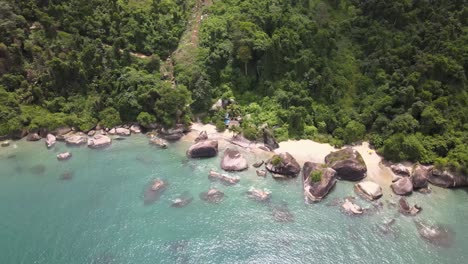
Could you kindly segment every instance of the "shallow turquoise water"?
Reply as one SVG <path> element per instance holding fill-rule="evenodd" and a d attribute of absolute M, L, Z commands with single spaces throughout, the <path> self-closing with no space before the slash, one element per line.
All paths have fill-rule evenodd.
<path fill-rule="evenodd" d="M 310 205 L 304 204 L 301 181 L 297 179 L 283 182 L 257 177 L 253 168 L 238 174 L 241 178 L 240 184 L 230 187 L 210 182 L 206 176 L 211 168 L 219 170 L 220 157 L 201 160 L 188 160 L 184 154 L 190 143 L 182 142 L 172 144 L 168 150 L 162 150 L 149 145 L 144 136 L 133 136 L 123 141 L 114 141 L 112 146 L 103 150 L 94 150 L 83 147 L 68 148 L 60 141 L 54 149 L 46 149 L 43 142 L 14 142 L 15 146 L 0 149 L 0 263 L 243 263 L 468 263 L 468 192 L 464 190 L 446 190 L 434 187 L 430 195 L 414 193 L 409 199 L 410 203 L 416 202 L 425 208 L 417 218 L 447 225 L 456 232 L 454 244 L 449 248 L 439 248 L 427 243 L 420 238 L 413 222 L 415 218 L 402 216 L 386 202 L 397 198 L 384 193 L 384 208 L 366 216 L 354 217 L 343 214 L 338 206 L 330 205 L 335 199 L 354 195 L 353 183 L 339 182 L 331 194 L 321 203 Z M 155 178 L 167 180 L 169 185 L 158 201 L 150 205 L 143 205 L 144 188 Z M 258 203 L 247 198 L 245 192 L 252 186 L 270 189 L 273 195 L 271 205 Z M 226 194 L 224 201 L 219 205 L 208 204 L 199 199 L 199 193 L 207 190 L 211 186 L 216 186 Z M 295 219 L 293 223 L 279 223 L 272 218 L 271 208 L 285 202 Z M 170 208 L 171 200 L 187 191 L 194 197 L 193 202 L 184 208 Z M 384 236 L 375 225 L 396 217 L 395 232 Z M 58 162 L 55 157 L 56 153 L 70 149 L 74 157 L 64 162 Z M 72 180 L 60 180 L 60 176 L 65 170 L 73 173 Z M 357 203 L 365 207 L 373 206 L 358 198 Z M 38 165 L 42 165 L 45 172 L 37 174 Z M 251 162 L 256 159 L 249 154 Z"/>

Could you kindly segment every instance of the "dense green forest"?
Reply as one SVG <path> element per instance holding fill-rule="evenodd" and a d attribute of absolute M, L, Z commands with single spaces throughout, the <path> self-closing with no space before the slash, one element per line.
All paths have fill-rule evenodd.
<path fill-rule="evenodd" d="M 124 122 L 138 121 L 142 124 L 159 123 L 168 128 L 177 123 L 188 123 L 197 116 L 205 122 L 218 123 L 226 113 L 243 117 L 242 127 L 243 135 L 250 139 L 259 138 L 262 125 L 268 124 L 280 141 L 290 138 L 308 138 L 340 146 L 367 139 L 388 159 L 394 161 L 407 160 L 446 166 L 466 172 L 468 163 L 468 93 L 467 89 L 468 31 L 468 6 L 462 1 L 395 0 L 391 1 L 367 0 L 137 0 L 74 0 L 10 1 L 0 0 L 0 135 L 11 133 L 21 128 L 36 129 L 71 125 L 85 131 L 94 127 L 98 122 L 109 127 Z M 175 57 L 175 83 L 165 80 L 160 70 L 165 61 L 178 48 L 197 4 L 203 3 L 203 14 L 197 42 Z M 237 102 L 220 111 L 210 111 L 211 105 L 220 98 L 233 99 Z"/>

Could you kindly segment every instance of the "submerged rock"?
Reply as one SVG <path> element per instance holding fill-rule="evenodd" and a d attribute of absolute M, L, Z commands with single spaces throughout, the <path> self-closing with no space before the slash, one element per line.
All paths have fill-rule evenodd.
<path fill-rule="evenodd" d="M 49 148 L 53 147 L 56 143 L 56 138 L 55 136 L 51 134 L 47 134 L 45 143 L 47 147 L 48 148 Z"/>
<path fill-rule="evenodd" d="M 289 223 L 294 222 L 294 216 L 290 211 L 288 208 L 287 204 L 283 203 L 284 204 L 274 205 L 271 208 L 273 218 L 276 222 L 285 223 Z"/>
<path fill-rule="evenodd" d="M 395 164 L 390 166 L 391 170 L 397 175 L 404 177 L 408 177 L 410 176 L 410 172 L 408 168 L 403 165 L 404 164 L 398 163 L 400 164 Z"/>
<path fill-rule="evenodd" d="M 365 163 L 361 155 L 355 150 L 351 148 L 347 148 L 331 153 L 325 157 L 325 163 L 337 172 L 337 177 L 344 180 L 354 181 L 358 181 L 362 179 L 366 176 L 367 168 Z"/>
<path fill-rule="evenodd" d="M 36 175 L 43 174 L 45 172 L 46 168 L 44 165 L 40 164 L 38 165 L 36 165 L 30 168 L 31 173 L 36 174 Z"/>
<path fill-rule="evenodd" d="M 365 181 L 355 184 L 355 191 L 362 196 L 368 200 L 371 201 L 379 199 L 382 195 L 382 188 L 377 184 L 373 182 L 369 181 Z"/>
<path fill-rule="evenodd" d="M 257 176 L 262 177 L 266 177 L 267 175 L 267 171 L 265 170 L 256 170 L 256 172 Z"/>
<path fill-rule="evenodd" d="M 201 131 L 195 140 L 195 143 L 197 143 L 208 139 L 208 136 L 206 131 Z"/>
<path fill-rule="evenodd" d="M 88 140 L 88 147 L 97 149 L 98 148 L 103 148 L 109 146 L 110 146 L 112 141 L 110 137 L 103 135 L 97 135 Z"/>
<path fill-rule="evenodd" d="M 433 245 L 441 247 L 447 248 L 451 247 L 454 242 L 455 234 L 450 228 L 439 224 L 435 225 L 431 225 L 420 221 L 414 221 L 419 234 L 425 241 Z"/>
<path fill-rule="evenodd" d="M 73 173 L 70 171 L 66 171 L 61 174 L 59 179 L 62 180 L 71 180 L 73 177 Z"/>
<path fill-rule="evenodd" d="M 346 212 L 350 214 L 356 215 L 357 214 L 362 214 L 363 212 L 362 208 L 356 204 L 352 203 L 349 199 L 345 199 L 345 201 L 343 205 L 342 203 L 342 207 L 345 211 Z"/>
<path fill-rule="evenodd" d="M 415 168 L 412 177 L 411 175 L 411 179 L 413 186 L 414 189 L 426 188 L 428 185 L 428 176 L 430 172 L 429 168 L 425 166 L 418 164 Z"/>
<path fill-rule="evenodd" d="M 165 149 L 168 147 L 168 142 L 160 138 L 156 137 L 151 137 L 149 143 L 159 147 Z"/>
<path fill-rule="evenodd" d="M 210 203 L 220 203 L 223 199 L 225 195 L 224 194 L 224 193 L 219 190 L 216 189 L 216 188 L 212 188 L 205 192 L 200 193 L 200 198 L 204 201 Z"/>
<path fill-rule="evenodd" d="M 407 177 L 402 177 L 397 181 L 391 184 L 391 187 L 394 193 L 398 195 L 408 195 L 412 193 L 413 187 L 411 180 Z"/>
<path fill-rule="evenodd" d="M 310 162 L 306 162 L 303 167 L 303 169 L 304 193 L 308 200 L 315 202 L 322 200 L 331 190 L 335 185 L 337 180 L 335 174 L 336 176 L 336 171 L 330 168 L 323 166 L 325 164 L 321 164 Z"/>
<path fill-rule="evenodd" d="M 248 164 L 247 161 L 241 154 L 238 150 L 227 148 L 224 153 L 221 163 L 221 168 L 226 171 L 240 171 L 244 170 L 248 168 Z"/>
<path fill-rule="evenodd" d="M 420 206 L 416 205 L 412 206 L 412 207 L 408 204 L 407 200 L 403 197 L 399 199 L 399 209 L 400 213 L 413 216 L 419 213 L 422 209 Z"/>
<path fill-rule="evenodd" d="M 164 181 L 159 179 L 156 179 L 149 185 L 145 191 L 144 196 L 144 204 L 147 205 L 151 204 L 158 200 L 162 194 L 167 188 L 168 184 Z"/>
<path fill-rule="evenodd" d="M 213 157 L 217 155 L 218 153 L 218 141 L 216 140 L 207 140 L 196 143 L 189 148 L 187 152 L 187 155 L 192 158 L 204 158 Z"/>
<path fill-rule="evenodd" d="M 73 155 L 69 152 L 63 152 L 65 153 L 61 153 L 57 155 L 57 159 L 60 161 L 67 160 L 71 158 L 72 156 Z"/>
<path fill-rule="evenodd" d="M 251 187 L 247 192 L 247 196 L 251 199 L 256 200 L 254 201 L 264 202 L 269 201 L 271 198 L 271 192 L 265 189 L 265 190 L 258 189 L 253 187 Z"/>
<path fill-rule="evenodd" d="M 299 173 L 301 169 L 301 167 L 293 156 L 287 152 L 276 155 L 275 155 L 270 159 L 266 162 L 266 169 L 274 174 L 277 174 L 282 175 L 288 177 L 296 177 Z"/>
<path fill-rule="evenodd" d="M 211 180 L 216 180 L 226 185 L 232 185 L 236 184 L 241 180 L 237 177 L 233 177 L 226 175 L 221 174 L 211 170 L 209 173 L 208 178 Z"/>
<path fill-rule="evenodd" d="M 264 163 L 264 161 L 263 160 L 255 162 L 252 166 L 256 168 L 257 168 L 261 167 Z"/>
<path fill-rule="evenodd" d="M 431 173 L 428 174 L 428 181 L 433 184 L 440 187 L 447 188 L 464 187 L 468 186 L 468 177 L 446 170 L 440 170 L 436 168 L 433 168 Z"/>
<path fill-rule="evenodd" d="M 37 133 L 29 133 L 27 136 L 26 140 L 29 141 L 37 141 L 41 139 L 40 135 Z"/>
<path fill-rule="evenodd" d="M 180 208 L 184 207 L 191 203 L 193 201 L 193 197 L 188 193 L 186 192 L 178 197 L 172 201 L 171 207 Z"/>

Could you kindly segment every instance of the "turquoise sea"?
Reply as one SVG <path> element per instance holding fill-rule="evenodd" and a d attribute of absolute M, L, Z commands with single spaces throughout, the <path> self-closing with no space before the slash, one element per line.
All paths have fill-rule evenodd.
<path fill-rule="evenodd" d="M 304 203 L 301 178 L 285 181 L 276 181 L 269 176 L 265 179 L 257 176 L 253 168 L 237 174 L 241 179 L 236 186 L 226 186 L 210 181 L 207 176 L 210 169 L 219 170 L 220 157 L 200 160 L 188 160 L 184 154 L 190 142 L 173 143 L 165 150 L 149 145 L 145 136 L 133 136 L 121 141 L 114 141 L 111 147 L 99 151 L 83 147 L 68 147 L 60 141 L 53 149 L 46 149 L 43 141 L 37 142 L 15 141 L 10 147 L 0 148 L 0 264 L 31 263 L 137 263 L 410 263 L 468 263 L 468 193 L 466 189 L 448 190 L 432 187 L 432 194 L 415 193 L 407 199 L 412 204 L 418 202 L 424 209 L 416 218 L 400 215 L 390 202 L 398 199 L 386 191 L 382 199 L 383 208 L 375 209 L 373 205 L 357 197 L 357 203 L 372 210 L 366 215 L 355 217 L 344 214 L 335 200 L 354 195 L 353 183 L 339 182 L 329 196 L 320 203 L 309 205 Z M 414 223 L 414 219 L 422 219 L 426 222 L 448 226 L 456 234 L 451 247 L 436 247 L 421 239 Z M 165 179 L 169 184 L 167 190 L 152 204 L 144 204 L 145 189 L 156 178 Z M 245 193 L 251 186 L 270 189 L 273 200 L 267 205 L 246 198 Z M 199 199 L 199 194 L 212 186 L 219 188 L 227 195 L 220 204 L 209 204 Z M 276 207 L 289 210 L 293 217 L 291 222 L 276 222 L 272 214 Z M 183 193 L 193 197 L 193 202 L 183 208 L 171 208 L 171 201 Z M 383 234 L 377 226 L 393 218 L 397 219 L 390 232 Z M 69 161 L 57 162 L 56 154 L 68 150 L 74 155 Z M 251 165 L 255 159 L 251 153 L 247 154 Z M 72 179 L 61 179 L 64 172 Z"/>

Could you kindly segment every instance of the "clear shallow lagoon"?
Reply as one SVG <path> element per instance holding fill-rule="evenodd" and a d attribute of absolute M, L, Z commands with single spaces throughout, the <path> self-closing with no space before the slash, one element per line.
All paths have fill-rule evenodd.
<path fill-rule="evenodd" d="M 339 182 L 329 196 L 319 204 L 305 205 L 300 178 L 287 181 L 275 181 L 269 175 L 266 179 L 256 176 L 254 168 L 238 174 L 242 179 L 236 186 L 225 186 L 210 181 L 207 176 L 210 169 L 219 170 L 220 157 L 201 160 L 188 160 L 184 154 L 190 143 L 186 142 L 174 143 L 166 151 L 149 145 L 145 136 L 133 136 L 122 141 L 114 141 L 111 147 L 101 150 L 94 150 L 83 147 L 68 147 L 60 141 L 53 149 L 46 149 L 43 142 L 12 142 L 12 146 L 0 149 L 0 263 L 134 263 L 138 264 L 151 263 L 425 263 L 468 263 L 468 192 L 462 189 L 448 190 L 432 187 L 432 193 L 427 195 L 415 193 L 407 199 L 410 203 L 419 203 L 424 209 L 416 218 L 403 216 L 386 201 L 397 199 L 386 191 L 381 199 L 385 207 L 368 215 L 353 217 L 343 214 L 338 206 L 331 205 L 338 197 L 355 196 L 352 182 Z M 454 244 L 449 248 L 436 248 L 420 238 L 413 222 L 415 218 L 449 226 L 456 234 Z M 143 198 L 145 189 L 154 178 L 162 178 L 170 184 L 157 202 L 144 206 Z M 272 190 L 271 206 L 247 199 L 245 192 L 252 186 Z M 216 205 L 206 203 L 200 200 L 199 193 L 207 190 L 211 186 L 217 187 L 226 194 L 224 201 Z M 295 219 L 293 223 L 278 223 L 272 216 L 272 207 L 285 202 Z M 195 199 L 185 208 L 171 208 L 171 201 L 187 190 Z M 376 225 L 392 218 L 396 219 L 393 234 L 383 235 Z M 64 163 L 57 161 L 55 155 L 66 150 L 72 151 L 73 157 Z M 73 173 L 72 180 L 60 180 L 61 174 L 66 171 Z M 357 197 L 357 203 L 365 207 L 373 206 Z M 250 165 L 256 159 L 249 153 Z"/>

